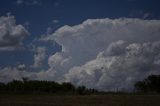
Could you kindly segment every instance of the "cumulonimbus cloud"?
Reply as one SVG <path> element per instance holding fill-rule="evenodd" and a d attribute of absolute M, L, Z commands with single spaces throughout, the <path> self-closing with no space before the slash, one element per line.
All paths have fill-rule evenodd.
<path fill-rule="evenodd" d="M 33 76 L 34 74 L 34 78 L 59 81 L 60 82 L 65 81 L 74 83 L 76 85 L 84 85 L 90 88 L 94 88 L 102 90 L 124 90 L 132 90 L 135 82 L 144 78 L 151 74 L 160 74 L 159 68 L 160 64 L 160 20 L 148 20 L 127 18 L 111 19 L 105 18 L 107 19 L 90 19 L 85 21 L 81 24 L 73 26 L 68 26 L 66 25 L 60 28 L 52 34 L 46 37 L 44 41 L 50 41 L 52 40 L 62 46 L 62 51 L 54 54 L 49 57 L 48 61 L 49 69 L 32 74 L 29 75 Z"/>
<path fill-rule="evenodd" d="M 88 87 L 91 87 L 104 90 L 125 89 L 129 89 L 133 88 L 133 84 L 138 80 L 145 78 L 148 75 L 154 73 L 159 73 L 157 67 L 159 66 L 158 59 L 160 51 L 158 48 L 159 47 L 160 33 L 160 20 L 148 20 L 136 19 L 120 18 L 118 19 L 90 19 L 86 21 L 81 24 L 73 26 L 64 26 L 59 29 L 54 33 L 48 37 L 49 40 L 53 39 L 60 45 L 62 46 L 62 51 L 53 55 L 49 57 L 49 67 L 50 65 L 49 71 L 54 73 L 53 79 L 59 81 L 70 81 L 77 85 L 84 85 Z"/>
<path fill-rule="evenodd" d="M 136 81 L 142 80 L 151 74 L 160 74 L 159 68 L 160 66 L 160 41 L 159 41 L 152 43 L 137 43 L 125 44 L 124 41 L 118 41 L 113 43 L 106 49 L 98 54 L 97 58 L 90 61 L 81 66 L 77 66 L 70 69 L 69 73 L 66 74 L 65 77 L 67 81 L 72 82 L 79 85 L 83 85 L 103 90 L 109 90 L 111 91 L 119 89 L 120 90 L 133 90 L 133 86 Z"/>

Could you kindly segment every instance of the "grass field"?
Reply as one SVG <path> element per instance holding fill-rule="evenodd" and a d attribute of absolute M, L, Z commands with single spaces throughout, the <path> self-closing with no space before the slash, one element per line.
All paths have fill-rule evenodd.
<path fill-rule="evenodd" d="M 110 95 L 112 94 L 104 95 L 93 95 L 75 96 L 77 95 L 71 96 L 64 96 L 46 95 L 12 95 L 2 94 L 4 95 L 0 95 L 0 106 L 160 106 L 160 95 Z"/>

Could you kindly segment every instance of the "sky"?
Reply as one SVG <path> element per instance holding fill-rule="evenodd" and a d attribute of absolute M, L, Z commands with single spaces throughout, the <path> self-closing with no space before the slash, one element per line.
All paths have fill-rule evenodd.
<path fill-rule="evenodd" d="M 60 82 L 70 82 L 76 85 L 84 85 L 89 88 L 97 88 L 95 89 L 110 91 L 119 89 L 122 90 L 133 90 L 133 86 L 136 81 L 142 80 L 151 74 L 160 74 L 160 7 L 159 9 L 160 1 L 158 0 L 1 0 L 0 3 L 0 82 L 7 82 L 15 79 L 19 80 L 23 77 L 27 77 L 34 80 L 48 80 Z"/>

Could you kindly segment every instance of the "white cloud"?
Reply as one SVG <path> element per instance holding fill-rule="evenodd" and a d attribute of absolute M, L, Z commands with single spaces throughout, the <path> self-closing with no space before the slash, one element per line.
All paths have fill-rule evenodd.
<path fill-rule="evenodd" d="M 14 80 L 20 80 L 23 78 L 21 77 L 31 76 L 32 73 L 31 72 L 29 73 L 25 71 L 22 71 L 15 67 L 7 67 L 0 69 L 0 81 L 4 82 L 8 82 Z"/>
<path fill-rule="evenodd" d="M 137 48 L 145 48 L 140 46 L 146 44 L 146 42 L 150 42 L 150 45 L 155 45 L 154 41 L 155 42 L 160 40 L 160 20 L 149 20 L 135 19 L 121 18 L 119 19 L 90 19 L 86 21 L 79 25 L 72 26 L 64 26 L 59 29 L 54 33 L 46 38 L 46 39 L 55 41 L 62 46 L 62 52 L 57 53 L 49 57 L 48 61 L 50 68 L 49 67 L 50 72 L 54 72 L 54 80 L 61 81 L 70 81 L 78 85 L 83 84 L 89 87 L 94 87 L 100 89 L 106 90 L 121 89 L 123 88 L 128 89 L 133 87 L 133 83 L 138 79 L 136 77 L 144 78 L 152 72 L 152 69 L 146 69 L 151 67 L 154 64 L 150 64 L 156 60 L 148 60 L 145 53 L 149 54 L 150 58 L 158 56 L 155 52 L 160 53 L 159 49 L 154 51 L 152 48 L 145 51 L 138 58 L 134 57 L 134 52 L 138 52 L 140 55 L 141 51 Z M 134 48 L 129 53 L 129 48 Z M 149 48 L 149 44 L 145 47 Z M 153 51 L 153 55 L 151 52 L 148 51 Z M 130 56 L 131 52 L 133 55 Z"/>
<path fill-rule="evenodd" d="M 24 64 L 20 64 L 16 67 L 20 70 L 26 70 L 26 65 Z"/>
<path fill-rule="evenodd" d="M 5 16 L 1 16 L 0 19 L 0 48 L 1 52 L 3 49 L 3 51 L 7 50 L 9 51 L 14 50 L 20 48 L 21 48 L 23 43 L 22 42 L 25 36 L 29 34 L 29 32 L 21 25 L 16 25 L 16 21 L 14 17 L 15 16 L 10 16 L 10 15 L 6 17 Z"/>
<path fill-rule="evenodd" d="M 65 76 L 67 80 L 72 82 L 78 85 L 84 85 L 90 87 L 92 87 L 103 90 L 117 90 L 117 89 L 121 90 L 125 89 L 126 90 L 132 90 L 133 88 L 133 84 L 137 81 L 142 80 L 151 74 L 160 74 L 159 68 L 160 64 L 154 64 L 158 62 L 160 59 L 160 41 L 152 43 L 134 43 L 128 44 L 128 45 L 121 41 L 120 41 L 113 43 L 105 50 L 100 53 L 99 54 L 96 59 L 94 59 L 81 66 L 77 66 L 72 68 Z M 109 48 L 110 50 L 107 49 Z"/>
<path fill-rule="evenodd" d="M 53 80 L 61 82 L 62 81 L 70 81 L 76 85 L 83 85 L 103 90 L 114 90 L 121 89 L 132 90 L 134 82 L 145 78 L 151 74 L 160 74 L 159 68 L 160 66 L 160 30 L 160 20 L 150 20 L 136 19 L 121 18 L 117 19 L 90 19 L 85 21 L 81 24 L 73 26 L 64 26 L 59 29 L 49 36 L 49 35 L 44 39 L 55 42 L 62 46 L 62 51 L 54 54 L 50 56 L 48 60 L 49 68 L 48 70 L 44 70 L 37 73 L 31 73 L 24 71 L 30 78 L 37 79 Z M 3 73 L 8 73 L 11 78 L 15 77 L 3 69 L 0 70 L 1 75 L 7 75 Z M 42 56 L 37 54 L 41 53 L 44 55 L 41 51 L 34 56 L 37 57 Z M 39 57 L 35 61 L 41 60 Z M 39 62 L 34 62 L 39 65 Z M 16 71 L 13 73 L 17 73 Z"/>
<path fill-rule="evenodd" d="M 38 67 L 42 67 L 44 61 L 46 56 L 46 48 L 44 47 L 37 47 L 35 51 L 36 53 L 34 56 L 34 62 L 33 67 L 38 68 Z"/>
<path fill-rule="evenodd" d="M 28 80 L 53 80 L 54 74 L 53 70 L 51 71 L 47 70 L 49 71 L 46 71 L 42 70 L 38 72 L 34 72 L 30 70 L 28 70 L 26 69 L 26 65 L 24 64 L 20 64 L 22 65 L 18 65 L 17 67 L 12 67 L 8 66 L 3 68 L 0 67 L 0 81 L 3 82 L 9 82 L 13 80 L 22 80 L 23 77 L 26 77 L 30 79 Z"/>

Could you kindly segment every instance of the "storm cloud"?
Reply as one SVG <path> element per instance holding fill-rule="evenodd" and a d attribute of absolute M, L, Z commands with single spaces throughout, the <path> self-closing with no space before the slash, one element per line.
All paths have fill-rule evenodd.
<path fill-rule="evenodd" d="M 15 77 L 16 79 L 15 75 L 18 79 L 21 75 L 27 75 L 30 79 L 51 80 L 62 82 L 70 82 L 76 85 L 84 85 L 90 88 L 95 88 L 100 90 L 113 91 L 118 89 L 121 90 L 133 90 L 133 84 L 137 81 L 141 80 L 145 78 L 151 74 L 160 74 L 160 20 L 148 20 L 127 18 L 111 19 L 105 18 L 107 19 L 90 19 L 85 21 L 81 24 L 72 26 L 65 25 L 57 30 L 52 34 L 42 38 L 50 42 L 52 41 L 58 43 L 62 48 L 61 52 L 57 52 L 54 54 L 49 56 L 48 61 L 49 68 L 46 70 L 42 70 L 38 72 L 30 72 L 26 70 L 20 71 L 16 68 L 4 68 L 0 70 L 1 75 L 7 77 L 7 73 L 10 79 Z M 41 63 L 39 56 L 44 55 L 43 52 L 46 50 L 39 51 L 37 55 L 34 56 L 38 58 L 38 60 L 35 59 L 35 66 L 39 66 Z M 13 72 L 13 70 L 15 74 L 9 74 Z"/>
<path fill-rule="evenodd" d="M 52 72 L 54 80 L 61 81 L 70 81 L 77 85 L 84 85 L 88 87 L 91 87 L 104 90 L 127 89 L 132 89 L 135 81 L 140 80 L 146 77 L 151 74 L 155 73 L 159 73 L 158 66 L 159 68 L 159 57 L 160 51 L 159 49 L 160 45 L 159 40 L 160 42 L 160 21 L 158 20 L 129 19 L 129 18 L 110 19 L 106 18 L 107 19 L 90 19 L 85 21 L 81 24 L 73 26 L 66 25 L 57 30 L 56 32 L 46 38 L 46 39 L 55 41 L 62 46 L 62 51 L 50 56 L 48 62 L 50 67 L 47 72 Z"/>
<path fill-rule="evenodd" d="M 160 66 L 160 41 L 152 43 L 134 43 L 126 45 L 123 41 L 118 41 L 116 42 L 111 44 L 107 49 L 103 51 L 98 54 L 97 58 L 90 61 L 81 66 L 77 66 L 70 69 L 69 73 L 66 74 L 65 77 L 67 80 L 79 85 L 83 85 L 103 90 L 108 90 L 113 91 L 118 89 L 121 90 L 133 90 L 133 84 L 137 81 L 142 80 L 151 74 L 160 74 L 159 68 Z"/>

